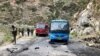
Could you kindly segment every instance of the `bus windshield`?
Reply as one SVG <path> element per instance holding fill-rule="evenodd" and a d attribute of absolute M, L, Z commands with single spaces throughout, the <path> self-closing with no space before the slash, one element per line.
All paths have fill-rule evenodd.
<path fill-rule="evenodd" d="M 54 30 L 59 30 L 57 31 L 62 30 L 67 30 L 68 26 L 67 27 L 67 22 L 62 22 L 56 21 L 58 22 L 52 22 L 51 25 L 51 31 Z"/>

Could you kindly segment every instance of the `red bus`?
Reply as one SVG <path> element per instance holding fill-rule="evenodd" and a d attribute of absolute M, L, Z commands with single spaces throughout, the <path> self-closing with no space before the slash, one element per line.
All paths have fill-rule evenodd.
<path fill-rule="evenodd" d="M 49 27 L 47 23 L 37 23 L 36 26 L 35 32 L 36 30 L 36 36 L 43 35 L 48 35 L 49 29 Z"/>

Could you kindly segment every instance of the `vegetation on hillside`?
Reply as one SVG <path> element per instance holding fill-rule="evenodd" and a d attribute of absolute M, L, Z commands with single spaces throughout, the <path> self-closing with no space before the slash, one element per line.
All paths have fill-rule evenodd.
<path fill-rule="evenodd" d="M 26 6 L 27 11 L 32 11 L 31 21 L 32 19 L 32 21 L 31 23 L 28 23 L 31 24 L 33 21 L 35 23 L 35 22 L 39 20 L 40 19 L 33 19 L 38 17 L 37 16 L 44 18 L 43 19 L 43 21 L 47 21 L 55 18 L 66 18 L 70 20 L 75 13 L 79 11 L 82 11 L 84 8 L 85 10 L 85 8 L 90 1 L 91 0 L 74 0 L 76 1 L 70 0 L 71 1 L 67 0 L 57 0 L 59 1 L 51 0 L 40 0 L 40 3 L 36 6 L 27 6 L 27 0 L 23 0 L 19 1 L 21 0 L 16 0 L 16 4 L 15 5 L 17 4 L 19 6 L 14 6 L 16 7 L 14 9 L 13 6 L 9 3 L 11 2 L 8 2 L 4 4 L 3 3 L 0 7 L 0 19 L 1 17 L 0 21 L 2 21 L 6 24 L 9 23 L 13 23 L 18 20 L 20 21 L 17 23 L 21 23 L 21 18 L 22 20 L 24 16 L 23 15 L 24 10 L 25 12 L 24 8 L 25 9 L 24 7 Z M 50 12 L 44 12 L 47 14 L 43 14 L 46 16 L 43 16 L 37 15 L 37 10 L 38 12 L 40 8 L 41 10 L 41 7 L 47 7 L 50 9 L 48 11 Z M 30 18 L 26 18 L 29 19 L 29 22 L 30 22 Z M 24 6 L 22 8 L 20 6 Z M 40 7 L 39 9 L 38 6 L 40 6 Z M 46 3 L 47 1 L 47 5 Z"/>

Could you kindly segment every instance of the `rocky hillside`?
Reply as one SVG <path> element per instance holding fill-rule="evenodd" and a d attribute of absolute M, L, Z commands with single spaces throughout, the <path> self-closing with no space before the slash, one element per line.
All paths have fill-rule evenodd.
<path fill-rule="evenodd" d="M 100 20 L 99 20 L 99 15 L 98 15 L 99 14 L 99 11 L 100 9 L 99 9 L 99 3 L 96 3 L 100 1 L 95 0 L 94 1 L 91 1 L 88 4 L 85 9 L 80 12 L 80 13 L 75 14 L 74 18 L 77 17 L 77 21 L 76 21 L 77 23 L 74 23 L 75 26 L 73 26 L 74 27 L 73 30 L 71 31 L 71 33 L 74 33 L 75 35 L 82 36 L 82 35 L 84 36 L 84 35 L 99 35 L 100 34 Z M 76 33 L 76 34 L 75 33 Z"/>
<path fill-rule="evenodd" d="M 79 13 L 86 8 L 87 4 L 91 1 L 89 0 L 73 0 L 75 1 L 71 0 L 1 0 L 0 3 L 0 22 L 5 24 L 10 23 L 16 23 L 23 24 L 21 23 L 26 24 L 24 23 L 28 24 L 32 24 L 38 21 L 39 20 L 48 22 L 46 21 L 48 21 L 55 18 L 63 18 L 71 20 L 77 19 L 78 18 L 73 18 L 73 15 L 79 12 Z"/>

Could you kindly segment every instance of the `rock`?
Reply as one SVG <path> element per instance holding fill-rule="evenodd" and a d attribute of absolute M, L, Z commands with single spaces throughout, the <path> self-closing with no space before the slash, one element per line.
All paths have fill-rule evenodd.
<path fill-rule="evenodd" d="M 87 20 L 91 20 L 89 18 L 91 17 L 93 12 L 92 8 L 93 4 L 91 1 L 87 6 L 87 8 L 80 13 L 79 22 L 79 24 L 86 24 L 87 23 L 88 25 L 89 21 Z"/>
<path fill-rule="evenodd" d="M 78 26 L 77 32 L 78 30 L 79 35 L 85 34 L 89 34 L 95 30 L 93 29 L 94 25 L 93 24 L 95 18 L 91 15 L 93 15 L 93 11 L 92 6 L 93 8 L 93 3 L 91 1 L 87 6 L 87 8 L 83 10 L 83 11 L 79 13 L 79 17 L 77 23 L 77 28 Z M 93 27 L 91 27 L 92 25 Z"/>
<path fill-rule="evenodd" d="M 85 27 L 85 25 L 87 26 L 91 25 L 89 23 L 89 20 L 86 15 L 83 15 L 89 13 L 87 12 L 83 12 L 85 13 L 81 16 L 79 17 L 78 24 L 80 26 Z"/>
<path fill-rule="evenodd" d="M 77 23 L 77 25 L 84 27 L 86 27 L 90 25 L 90 18 L 88 18 L 92 16 L 91 8 L 90 10 L 84 9 L 86 10 L 83 10 L 80 14 L 79 19 Z"/>
<path fill-rule="evenodd" d="M 39 47 L 35 47 L 35 49 L 39 49 Z"/>
<path fill-rule="evenodd" d="M 77 41 L 80 42 L 82 42 L 82 40 Z"/>
<path fill-rule="evenodd" d="M 64 51 L 68 53 L 70 51 Z"/>
<path fill-rule="evenodd" d="M 99 32 L 100 30 L 100 22 L 98 21 L 96 21 L 95 24 L 96 28 L 96 32 Z"/>
<path fill-rule="evenodd" d="M 93 42 L 95 43 L 100 43 L 100 39 L 98 39 Z"/>
<path fill-rule="evenodd" d="M 24 48 L 23 50 L 28 50 L 28 48 Z"/>
<path fill-rule="evenodd" d="M 91 47 L 95 44 L 93 43 L 87 43 L 86 45 L 90 47 Z"/>
<path fill-rule="evenodd" d="M 89 35 L 90 34 L 94 32 L 94 29 L 92 27 L 88 27 L 84 29 L 83 34 Z"/>
<path fill-rule="evenodd" d="M 72 33 L 77 32 L 77 29 L 73 29 L 69 32 Z"/>

